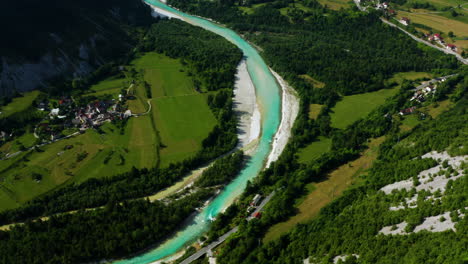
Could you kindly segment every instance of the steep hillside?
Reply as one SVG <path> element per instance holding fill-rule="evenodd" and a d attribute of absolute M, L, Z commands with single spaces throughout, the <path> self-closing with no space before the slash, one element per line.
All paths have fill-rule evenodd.
<path fill-rule="evenodd" d="M 62 1 L 50 0 L 44 1 L 28 0 L 4 1 L 0 4 L 0 25 L 3 30 L 3 37 L 0 43 L 0 96 L 12 94 L 13 91 L 26 91 L 45 86 L 50 79 L 64 76 L 69 77 L 78 77 L 87 74 L 109 60 L 120 57 L 130 50 L 135 42 L 138 32 L 138 27 L 149 25 L 152 19 L 150 9 L 140 1 L 126 0 L 110 1 L 112 0 L 94 1 L 90 0 L 80 1 L 66 0 Z"/>

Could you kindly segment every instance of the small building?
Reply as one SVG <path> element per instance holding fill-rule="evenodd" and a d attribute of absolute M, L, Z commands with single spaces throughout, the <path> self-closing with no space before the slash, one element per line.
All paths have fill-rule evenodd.
<path fill-rule="evenodd" d="M 399 20 L 400 23 L 406 26 L 408 26 L 410 23 L 410 19 L 405 17 L 402 17 L 401 20 Z"/>
<path fill-rule="evenodd" d="M 457 49 L 456 45 L 452 44 L 447 44 L 446 47 L 448 50 L 457 51 Z"/>
<path fill-rule="evenodd" d="M 389 6 L 390 5 L 386 2 L 385 1 L 382 5 L 383 8 L 387 9 Z"/>
<path fill-rule="evenodd" d="M 126 110 L 124 114 L 124 118 L 128 118 L 132 116 L 132 114 L 131 110 Z"/>
<path fill-rule="evenodd" d="M 49 115 L 52 116 L 58 116 L 59 114 L 59 108 L 55 108 L 53 109 L 52 109 Z"/>
<path fill-rule="evenodd" d="M 256 194 L 252 200 L 250 204 L 252 206 L 257 206 L 259 201 L 260 201 L 261 197 L 261 196 L 260 194 Z"/>
<path fill-rule="evenodd" d="M 389 15 L 394 16 L 396 15 L 396 11 L 392 9 L 389 9 L 388 12 Z"/>
<path fill-rule="evenodd" d="M 407 108 L 400 111 L 399 113 L 401 116 L 406 115 L 408 115 L 414 113 L 414 112 L 416 109 L 416 107 L 412 106 L 414 107 Z"/>
<path fill-rule="evenodd" d="M 260 212 L 255 212 L 253 215 L 254 218 L 260 219 L 262 215 L 262 213 Z"/>

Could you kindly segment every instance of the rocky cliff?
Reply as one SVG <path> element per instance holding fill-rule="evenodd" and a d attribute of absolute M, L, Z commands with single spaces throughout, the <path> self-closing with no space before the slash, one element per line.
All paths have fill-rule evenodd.
<path fill-rule="evenodd" d="M 107 61 L 121 57 L 129 51 L 144 28 L 152 22 L 151 11 L 143 2 L 136 0 L 84 0 L 80 1 L 64 0 L 60 1 L 52 0 L 39 1 L 35 0 L 21 0 L 0 3 L 0 25 L 4 30 L 5 38 L 0 43 L 0 96 L 9 95 L 16 91 L 26 91 L 47 86 L 49 81 L 58 77 L 73 78 L 78 78 L 89 73 Z"/>

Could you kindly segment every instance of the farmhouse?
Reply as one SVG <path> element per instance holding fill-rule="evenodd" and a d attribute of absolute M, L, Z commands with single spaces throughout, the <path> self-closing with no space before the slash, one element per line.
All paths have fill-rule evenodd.
<path fill-rule="evenodd" d="M 400 111 L 399 113 L 401 116 L 406 115 L 412 114 L 416 109 L 416 107 L 412 106 L 414 107 L 407 108 Z"/>
<path fill-rule="evenodd" d="M 401 20 L 399 20 L 400 23 L 406 26 L 408 26 L 410 23 L 410 19 L 405 17 L 402 17 Z"/>
<path fill-rule="evenodd" d="M 457 49 L 456 45 L 452 44 L 447 44 L 446 47 L 448 50 L 457 51 Z"/>

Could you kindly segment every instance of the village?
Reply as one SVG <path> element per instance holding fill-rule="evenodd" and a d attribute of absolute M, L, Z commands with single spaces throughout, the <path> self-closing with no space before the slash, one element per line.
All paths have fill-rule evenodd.
<path fill-rule="evenodd" d="M 63 96 L 58 99 L 44 99 L 34 103 L 39 112 L 43 113 L 44 118 L 35 126 L 33 134 L 36 139 L 37 144 L 41 144 L 53 142 L 63 138 L 66 138 L 80 134 L 86 130 L 92 128 L 97 129 L 106 122 L 111 122 L 119 120 L 126 120 L 132 116 L 131 110 L 127 109 L 125 105 L 127 97 L 120 95 L 118 100 L 107 98 L 94 98 L 86 103 L 87 97 L 76 101 L 72 96 Z M 15 133 L 8 133 L 4 131 L 0 131 L 0 141 L 9 141 L 15 138 Z"/>
<path fill-rule="evenodd" d="M 407 27 L 411 24 L 411 20 L 406 17 L 397 18 L 397 11 L 390 6 L 392 5 L 388 2 L 384 2 L 382 3 L 378 0 L 372 1 L 374 0 L 355 0 L 360 4 L 364 6 L 375 8 L 376 10 L 380 10 L 384 12 L 385 16 L 388 18 L 393 18 L 397 21 L 403 26 Z M 426 40 L 433 44 L 445 49 L 450 50 L 448 51 L 458 52 L 458 49 L 456 45 L 450 43 L 446 43 L 440 33 L 423 33 L 422 37 Z"/>
<path fill-rule="evenodd" d="M 111 122 L 115 120 L 121 120 L 126 119 L 132 116 L 132 112 L 124 107 L 124 98 L 119 95 L 119 100 L 111 99 L 96 99 L 91 102 L 84 104 L 76 103 L 72 97 L 61 97 L 56 104 L 52 105 L 47 99 L 36 104 L 39 111 L 49 112 L 46 116 L 36 127 L 34 131 L 34 136 L 43 140 L 56 140 L 67 135 L 63 132 L 67 130 L 83 133 L 86 129 L 93 128 L 97 128 L 106 122 Z"/>
<path fill-rule="evenodd" d="M 409 100 L 413 106 L 403 109 L 399 111 L 399 115 L 402 116 L 409 115 L 415 113 L 417 106 L 426 101 L 428 98 L 433 96 L 437 90 L 438 84 L 445 82 L 449 78 L 456 75 L 450 75 L 448 76 L 440 77 L 424 82 L 420 85 L 413 89 L 414 93 Z M 422 119 L 424 119 L 426 114 L 420 113 Z"/>

